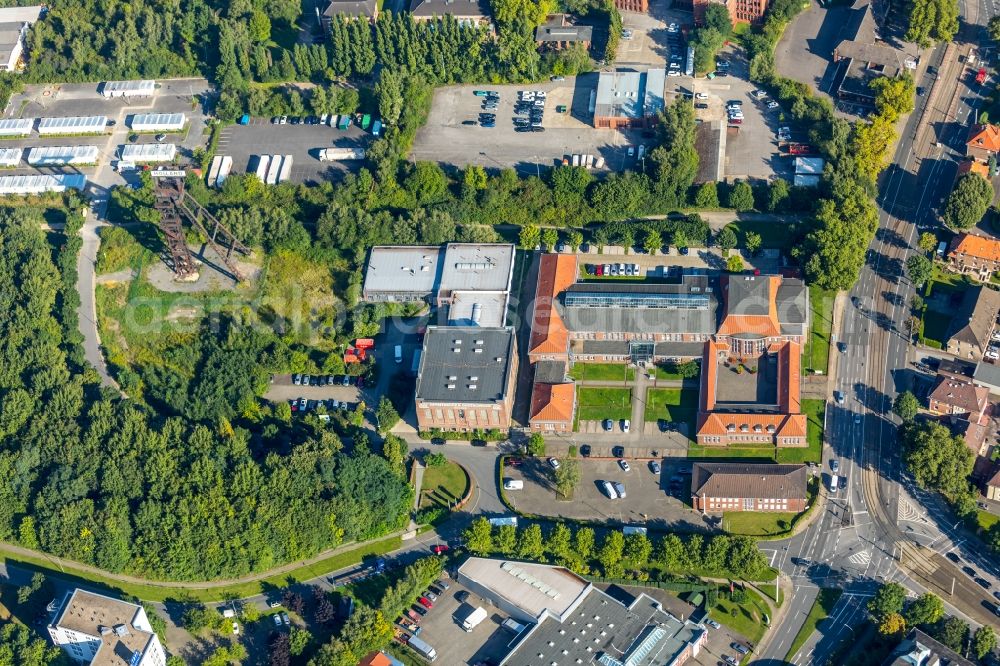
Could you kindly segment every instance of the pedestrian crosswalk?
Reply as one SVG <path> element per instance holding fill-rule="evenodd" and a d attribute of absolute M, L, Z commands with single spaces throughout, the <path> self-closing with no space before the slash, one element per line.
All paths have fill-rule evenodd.
<path fill-rule="evenodd" d="M 848 557 L 848 560 L 852 563 L 858 566 L 867 566 L 871 559 L 871 553 L 867 549 L 853 554 Z"/>
<path fill-rule="evenodd" d="M 898 521 L 915 521 L 920 519 L 920 513 L 917 509 L 911 502 L 904 498 L 900 497 L 898 503 Z"/>

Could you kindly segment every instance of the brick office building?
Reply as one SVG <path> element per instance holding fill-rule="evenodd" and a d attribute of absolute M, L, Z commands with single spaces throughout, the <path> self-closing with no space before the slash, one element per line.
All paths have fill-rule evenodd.
<path fill-rule="evenodd" d="M 693 509 L 706 513 L 718 513 L 728 511 L 788 512 L 798 513 L 806 509 L 808 475 L 805 465 L 730 463 L 694 463 L 692 470 L 691 492 Z"/>

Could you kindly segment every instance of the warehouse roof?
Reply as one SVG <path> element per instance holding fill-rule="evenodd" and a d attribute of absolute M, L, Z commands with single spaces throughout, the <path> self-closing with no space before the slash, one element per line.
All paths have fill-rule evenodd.
<path fill-rule="evenodd" d="M 492 403 L 503 399 L 508 389 L 515 351 L 515 340 L 512 328 L 487 328 L 452 326 L 426 328 L 416 388 L 416 400 L 421 401 L 467 403 Z"/>
<path fill-rule="evenodd" d="M 10 7 L 0 8 L 0 22 L 33 23 L 39 19 L 44 9 L 44 5 L 35 5 L 37 6 Z"/>
<path fill-rule="evenodd" d="M 726 463 L 694 463 L 692 471 L 691 491 L 693 495 L 712 497 L 726 497 L 772 499 L 798 499 L 806 497 L 807 471 L 805 465 L 778 464 Z"/>
<path fill-rule="evenodd" d="M 512 277 L 515 249 L 514 244 L 488 244 L 450 243 L 445 246 L 442 261 L 440 292 L 465 291 L 509 291 Z"/>
<path fill-rule="evenodd" d="M 81 116 L 59 117 L 48 117 L 40 119 L 38 127 L 40 133 L 46 131 L 53 132 L 64 131 L 68 133 L 95 128 L 106 128 L 108 121 L 106 116 L 101 115 L 99 116 Z"/>
<path fill-rule="evenodd" d="M 15 194 L 37 193 L 51 191 L 60 191 L 64 189 L 73 189 L 82 190 L 86 184 L 86 177 L 81 174 L 43 174 L 41 175 L 16 175 L 0 176 L 0 194 L 4 195 Z"/>
<path fill-rule="evenodd" d="M 174 126 L 179 124 L 183 125 L 186 120 L 185 114 L 181 113 L 148 113 L 146 114 L 136 114 L 131 117 L 130 126 L 134 128 L 135 126 L 140 125 Z"/>
<path fill-rule="evenodd" d="M 439 281 L 440 261 L 441 254 L 439 246 L 376 246 L 371 249 L 366 268 L 364 287 L 365 293 L 380 292 L 409 292 L 429 296 L 434 292 Z"/>
<path fill-rule="evenodd" d="M 499 292 L 465 291 L 452 292 L 451 300 L 447 307 L 448 325 L 491 327 L 499 327 L 504 325 L 506 321 L 507 299 L 507 291 Z"/>
<path fill-rule="evenodd" d="M 592 42 L 593 27 L 588 25 L 573 25 L 572 17 L 566 14 L 555 14 L 548 17 L 546 22 L 537 28 L 535 34 L 535 40 L 539 42 Z"/>
<path fill-rule="evenodd" d="M 6 164 L 19 162 L 23 153 L 23 148 L 0 148 L 0 163 Z"/>
<path fill-rule="evenodd" d="M 129 80 L 127 81 L 108 81 L 103 83 L 102 90 L 105 95 L 109 95 L 115 93 L 133 92 L 147 94 L 152 94 L 155 89 L 155 81 L 151 80 Z"/>
<path fill-rule="evenodd" d="M 4 133 L 8 130 L 20 130 L 26 133 L 30 133 L 35 121 L 35 118 L 9 118 L 5 119 L 0 119 L 0 133 Z"/>
<path fill-rule="evenodd" d="M 140 162 L 147 161 L 168 161 L 173 159 L 176 154 L 176 144 L 150 143 L 146 144 L 127 144 L 122 147 L 121 154 L 121 159 Z"/>
<path fill-rule="evenodd" d="M 664 102 L 665 70 L 661 68 L 653 68 L 646 72 L 624 71 L 616 70 L 599 73 L 594 117 L 615 117 L 638 118 L 652 116 L 662 109 Z"/>
<path fill-rule="evenodd" d="M 497 559 L 470 557 L 459 567 L 458 575 L 471 580 L 488 589 L 490 593 L 504 600 L 521 610 L 524 615 L 537 619 L 547 614 L 558 619 L 563 619 L 565 614 L 575 608 L 593 587 L 590 583 L 567 569 L 562 567 Z"/>
<path fill-rule="evenodd" d="M 97 146 L 87 145 L 82 146 L 52 146 L 32 147 L 28 149 L 28 153 L 27 160 L 29 164 L 45 161 L 74 160 L 83 160 L 89 163 L 97 161 L 99 152 Z"/>

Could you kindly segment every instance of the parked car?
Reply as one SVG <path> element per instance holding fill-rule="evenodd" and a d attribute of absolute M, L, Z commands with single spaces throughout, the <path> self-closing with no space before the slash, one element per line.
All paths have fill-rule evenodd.
<path fill-rule="evenodd" d="M 234 621 L 233 620 L 232 627 L 232 631 L 233 635 L 239 635 L 240 631 L 238 622 Z"/>
<path fill-rule="evenodd" d="M 615 446 L 612 450 L 612 455 L 617 458 L 624 458 L 624 447 L 620 446 Z"/>
<path fill-rule="evenodd" d="M 779 108 L 779 105 L 780 106 L 778 102 L 772 100 L 768 102 L 766 106 L 769 110 L 773 110 Z"/>
<path fill-rule="evenodd" d="M 611 482 L 605 480 L 599 482 L 600 487 L 604 493 L 608 498 L 613 500 L 618 498 L 617 492 Z"/>
<path fill-rule="evenodd" d="M 608 432 L 612 431 L 613 427 L 613 421 L 610 419 L 605 419 L 603 422 L 603 429 Z"/>
<path fill-rule="evenodd" d="M 831 469 L 832 472 L 837 473 L 839 470 L 839 460 L 837 459 L 832 459 L 830 463 Z"/>
<path fill-rule="evenodd" d="M 626 472 L 630 472 L 630 467 L 627 461 L 623 459 L 619 459 L 618 464 L 621 469 Z"/>
<path fill-rule="evenodd" d="M 707 94 L 703 92 L 699 92 L 695 94 L 695 98 L 700 100 L 704 100 L 709 98 L 708 94 Z"/>
<path fill-rule="evenodd" d="M 445 553 L 449 551 L 450 547 L 445 544 L 437 544 L 431 547 L 431 551 L 436 555 L 440 555 Z"/>
<path fill-rule="evenodd" d="M 951 551 L 945 554 L 947 558 L 954 563 L 958 563 L 962 560 L 955 552 Z"/>
<path fill-rule="evenodd" d="M 290 625 L 290 619 L 286 611 L 281 613 L 283 623 L 287 626 Z"/>
<path fill-rule="evenodd" d="M 591 453 L 591 446 L 585 444 L 580 447 L 580 455 L 583 457 L 589 457 Z"/>
<path fill-rule="evenodd" d="M 549 457 L 547 462 L 553 469 L 557 469 L 561 466 L 560 465 L 559 461 L 555 458 L 553 457 Z"/>
<path fill-rule="evenodd" d="M 627 419 L 623 419 L 621 424 L 622 430 L 623 432 L 628 433 L 630 430 L 630 420 Z"/>
<path fill-rule="evenodd" d="M 272 616 L 274 621 L 275 625 L 280 627 L 282 624 L 282 620 L 279 613 L 278 615 L 277 613 Z"/>
<path fill-rule="evenodd" d="M 622 482 L 618 481 L 613 481 L 612 484 L 619 498 L 623 499 L 626 498 L 626 490 L 625 486 Z"/>
<path fill-rule="evenodd" d="M 450 589 L 450 584 L 442 578 L 435 581 L 435 585 L 442 590 L 446 591 Z"/>
<path fill-rule="evenodd" d="M 661 464 L 656 461 L 650 461 L 649 466 L 651 472 L 657 475 L 661 473 Z"/>
<path fill-rule="evenodd" d="M 455 599 L 461 603 L 467 602 L 470 597 L 470 593 L 466 590 L 460 590 L 455 593 Z"/>
<path fill-rule="evenodd" d="M 710 618 L 705 620 L 706 624 L 714 629 L 721 629 L 721 625 L 716 621 Z"/>
<path fill-rule="evenodd" d="M 433 602 L 425 596 L 421 596 L 418 601 L 424 608 L 429 609 L 433 609 Z"/>

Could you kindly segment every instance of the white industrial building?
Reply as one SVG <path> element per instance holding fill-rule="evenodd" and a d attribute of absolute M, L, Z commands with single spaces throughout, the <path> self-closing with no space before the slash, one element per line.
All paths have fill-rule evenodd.
<path fill-rule="evenodd" d="M 38 126 L 38 134 L 42 136 L 92 134 L 101 134 L 107 131 L 108 123 L 107 116 L 62 117 L 40 118 Z"/>
<path fill-rule="evenodd" d="M 21 137 L 30 135 L 35 122 L 35 118 L 10 118 L 0 120 L 0 136 L 5 137 Z"/>
<path fill-rule="evenodd" d="M 0 71 L 15 71 L 24 51 L 24 46 L 27 33 L 31 25 L 39 19 L 45 10 L 42 5 L 26 7 L 12 7 L 0 8 Z"/>
<path fill-rule="evenodd" d="M 131 117 L 130 126 L 133 131 L 140 132 L 158 132 L 179 131 L 183 130 L 186 123 L 186 116 L 182 113 L 164 113 L 162 114 L 153 113 L 149 114 L 136 114 Z"/>
<path fill-rule="evenodd" d="M 39 166 L 80 165 L 97 164 L 99 153 L 98 146 L 61 146 L 33 147 L 28 149 L 27 161 L 29 165 Z"/>
<path fill-rule="evenodd" d="M 166 654 L 142 606 L 77 588 L 67 593 L 55 611 L 47 630 L 54 644 L 62 648 L 76 663 L 108 665 L 117 664 L 124 666 L 166 666 Z"/>
<path fill-rule="evenodd" d="M 150 143 L 148 144 L 128 144 L 123 146 L 121 152 L 121 160 L 137 163 L 170 162 L 176 157 L 176 144 Z"/>
<path fill-rule="evenodd" d="M 0 167 L 4 167 L 9 168 L 18 166 L 22 157 L 23 151 L 21 148 L 0 148 Z"/>
<path fill-rule="evenodd" d="M 86 184 L 86 177 L 81 174 L 46 174 L 44 175 L 16 175 L 0 176 L 0 195 L 17 195 L 40 194 L 50 192 L 62 192 L 68 189 L 83 190 Z"/>
<path fill-rule="evenodd" d="M 156 87 L 155 81 L 151 80 L 135 80 L 131 81 L 112 81 L 104 82 L 101 87 L 101 94 L 106 98 L 125 97 L 147 97 L 153 95 Z"/>

